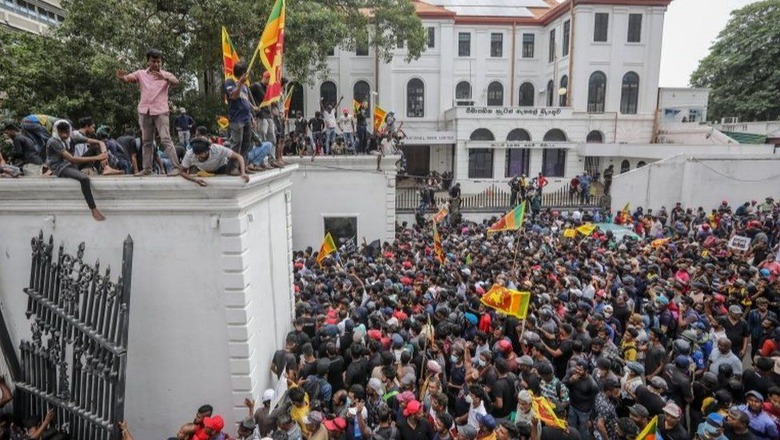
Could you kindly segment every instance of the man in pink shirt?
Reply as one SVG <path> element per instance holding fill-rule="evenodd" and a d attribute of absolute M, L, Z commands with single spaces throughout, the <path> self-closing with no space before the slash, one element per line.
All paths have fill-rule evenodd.
<path fill-rule="evenodd" d="M 129 74 L 122 70 L 117 70 L 116 75 L 119 80 L 126 83 L 138 83 L 141 94 L 138 106 L 139 122 L 142 131 L 143 169 L 136 175 L 143 176 L 151 174 L 154 154 L 154 141 L 155 129 L 159 135 L 166 154 L 175 168 L 171 175 L 178 175 L 180 167 L 174 144 L 170 135 L 168 92 L 170 86 L 178 85 L 179 81 L 174 75 L 161 69 L 162 61 L 162 52 L 152 49 L 147 52 L 147 68 L 135 71 Z"/>

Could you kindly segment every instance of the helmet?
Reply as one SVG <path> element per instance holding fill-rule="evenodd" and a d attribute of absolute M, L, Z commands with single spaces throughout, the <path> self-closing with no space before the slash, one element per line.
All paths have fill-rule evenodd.
<path fill-rule="evenodd" d="M 688 341 L 691 345 L 696 343 L 698 338 L 696 332 L 693 330 L 686 330 L 681 333 L 681 338 Z"/>
<path fill-rule="evenodd" d="M 689 343 L 685 340 L 681 339 L 678 339 L 673 342 L 673 351 L 681 355 L 689 355 L 691 351 L 691 347 Z"/>
<path fill-rule="evenodd" d="M 505 339 L 502 339 L 498 344 L 499 348 L 503 351 L 508 353 L 508 352 L 512 350 L 512 346 L 511 342 Z"/>

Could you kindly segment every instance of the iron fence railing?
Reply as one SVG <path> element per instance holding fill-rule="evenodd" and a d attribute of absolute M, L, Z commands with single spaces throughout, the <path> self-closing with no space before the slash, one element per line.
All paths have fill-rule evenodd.
<path fill-rule="evenodd" d="M 496 185 L 492 185 L 482 192 L 473 194 L 462 194 L 460 211 L 465 212 L 486 212 L 507 210 L 510 206 L 511 193 Z M 564 208 L 592 208 L 602 206 L 603 196 L 599 195 L 595 196 L 582 197 L 578 194 L 572 194 L 567 187 L 552 191 L 542 192 L 542 207 Z M 397 188 L 396 193 L 396 212 L 413 212 L 417 210 L 423 199 L 422 189 L 417 188 Z M 428 211 L 435 211 L 435 207 L 446 203 L 449 199 L 448 191 L 436 190 L 433 193 L 434 203 L 429 205 Z"/>

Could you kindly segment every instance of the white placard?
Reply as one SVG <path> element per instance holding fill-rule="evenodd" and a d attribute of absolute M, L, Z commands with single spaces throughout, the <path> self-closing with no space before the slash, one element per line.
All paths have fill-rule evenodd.
<path fill-rule="evenodd" d="M 729 240 L 728 247 L 744 251 L 748 250 L 750 246 L 751 239 L 747 237 L 735 235 Z"/>

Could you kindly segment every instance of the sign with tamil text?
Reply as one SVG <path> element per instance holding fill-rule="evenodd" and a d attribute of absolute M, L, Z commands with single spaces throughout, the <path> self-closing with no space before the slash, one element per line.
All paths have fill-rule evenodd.
<path fill-rule="evenodd" d="M 452 144 L 456 143 L 456 132 L 440 131 L 433 131 L 431 132 L 414 132 L 406 133 L 404 140 L 404 145 L 431 145 Z"/>
<path fill-rule="evenodd" d="M 728 247 L 739 250 L 743 251 L 747 251 L 749 249 L 751 240 L 749 237 L 735 235 L 731 237 L 728 243 Z"/>
<path fill-rule="evenodd" d="M 536 107 L 463 107 L 457 109 L 457 116 L 464 118 L 491 119 L 510 119 L 514 118 L 519 119 L 555 119 L 570 118 L 572 115 L 572 108 Z"/>

